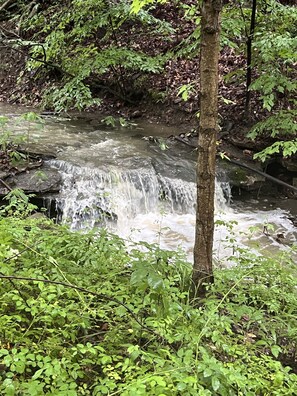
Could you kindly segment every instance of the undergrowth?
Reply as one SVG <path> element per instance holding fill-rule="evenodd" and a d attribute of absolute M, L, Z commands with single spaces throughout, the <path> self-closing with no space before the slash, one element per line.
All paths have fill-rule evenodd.
<path fill-rule="evenodd" d="M 297 395 L 296 349 L 297 333 L 297 286 L 296 267 L 288 255 L 284 254 L 274 259 L 254 256 L 247 251 L 241 251 L 237 267 L 215 271 L 215 283 L 209 288 L 206 300 L 190 304 L 188 297 L 191 268 L 181 253 L 161 250 L 156 246 L 143 243 L 132 246 L 129 250 L 120 238 L 103 230 L 86 233 L 72 232 L 45 219 L 22 219 L 4 216 L 0 220 L 0 260 L 1 264 L 0 283 L 0 395 L 56 396 L 97 395 L 149 396 L 176 395 Z"/>

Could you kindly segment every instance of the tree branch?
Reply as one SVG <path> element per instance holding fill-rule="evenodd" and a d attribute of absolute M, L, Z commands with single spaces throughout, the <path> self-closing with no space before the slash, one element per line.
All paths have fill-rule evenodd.
<path fill-rule="evenodd" d="M 40 282 L 63 286 L 88 294 L 90 294 L 102 300 L 113 302 L 125 308 L 126 310 L 139 325 L 143 329 L 152 334 L 163 341 L 165 341 L 162 336 L 161 336 L 153 330 L 142 324 L 141 322 L 130 308 L 119 300 L 115 298 L 102 293 L 97 293 L 85 288 L 66 283 L 64 282 L 54 281 L 47 279 L 41 279 L 28 277 L 8 275 L 4 275 L 0 274 L 0 279 L 5 279 L 9 281 L 16 280 L 22 280 L 30 282 Z"/>
<path fill-rule="evenodd" d="M 297 188 L 285 182 L 266 173 L 252 167 L 246 164 L 244 164 L 236 160 L 230 159 L 228 159 L 230 163 L 232 163 L 243 168 L 247 169 L 264 177 L 269 180 L 273 181 L 273 182 L 288 188 L 296 192 L 297 192 Z"/>
<path fill-rule="evenodd" d="M 0 178 L 0 182 L 7 190 L 12 191 L 12 188 L 5 182 Z"/>
<path fill-rule="evenodd" d="M 233 164 L 238 166 L 249 170 L 260 175 L 273 182 L 283 186 L 294 191 L 295 192 L 297 192 L 297 187 L 291 185 L 283 181 L 268 174 L 253 167 L 236 160 L 230 158 L 226 159 L 226 160 Z M 197 148 L 197 145 L 192 143 L 185 140 L 179 136 L 175 136 L 174 139 L 189 146 L 193 148 Z"/>
<path fill-rule="evenodd" d="M 3 3 L 0 7 L 0 12 L 4 10 L 6 9 L 4 8 L 6 8 L 12 4 L 15 0 L 7 0 L 7 1 Z"/>

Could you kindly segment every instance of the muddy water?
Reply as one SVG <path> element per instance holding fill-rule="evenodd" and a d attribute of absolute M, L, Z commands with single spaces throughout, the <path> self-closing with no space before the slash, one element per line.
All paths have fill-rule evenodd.
<path fill-rule="evenodd" d="M 50 161 L 50 165 L 60 170 L 63 177 L 63 183 L 60 193 L 56 198 L 64 222 L 68 222 L 72 230 L 105 226 L 128 240 L 154 242 L 167 249 L 183 249 L 191 260 L 194 237 L 195 213 L 195 163 L 196 153 L 190 148 L 174 142 L 166 142 L 166 148 L 163 140 L 166 136 L 179 133 L 178 129 L 142 122 L 130 127 L 109 128 L 101 124 L 72 119 L 49 117 L 42 118 L 44 122 L 42 127 L 34 123 L 17 122 L 16 115 L 28 110 L 17 107 L 0 106 L 0 113 L 9 115 L 11 120 L 9 128 L 14 135 L 24 134 L 31 147 L 43 152 L 50 152 L 56 155 L 56 159 Z M 293 244 L 296 240 L 296 229 L 288 218 L 289 207 L 281 201 L 281 208 L 274 202 L 261 203 L 257 201 L 233 203 L 228 183 L 217 180 L 216 187 L 216 218 L 220 223 L 215 232 L 215 258 L 218 263 L 224 263 L 229 254 L 233 254 L 233 244 L 239 244 L 271 253 Z"/>

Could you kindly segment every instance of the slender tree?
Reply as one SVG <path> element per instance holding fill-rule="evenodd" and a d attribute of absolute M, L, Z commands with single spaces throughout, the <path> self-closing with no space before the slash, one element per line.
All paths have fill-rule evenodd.
<path fill-rule="evenodd" d="M 192 298 L 205 295 L 205 283 L 213 282 L 212 254 L 213 246 L 214 222 L 215 167 L 216 161 L 216 145 L 218 126 L 218 72 L 219 50 L 220 28 L 220 15 L 223 4 L 223 0 L 202 0 L 200 67 L 200 119 L 198 143 L 197 174 L 197 199 L 196 222 L 196 230 L 194 252 L 194 262 L 192 280 Z M 152 0 L 133 0 L 132 7 L 133 11 L 137 12 L 146 4 L 154 1 Z"/>
<path fill-rule="evenodd" d="M 205 283 L 213 282 L 212 254 L 214 227 L 214 210 L 215 176 L 216 144 L 218 125 L 218 72 L 219 50 L 220 24 L 220 14 L 222 7 L 222 0 L 203 0 L 202 5 L 201 34 L 200 67 L 200 119 L 198 143 L 197 178 L 197 200 L 196 223 L 196 230 L 194 252 L 194 263 L 192 281 L 192 297 L 205 295 Z"/>
<path fill-rule="evenodd" d="M 257 0 L 253 0 L 252 5 L 252 10 L 250 22 L 250 28 L 249 33 L 247 39 L 247 59 L 246 80 L 246 88 L 245 109 L 245 115 L 248 120 L 250 117 L 251 112 L 250 105 L 250 92 L 249 88 L 251 84 L 252 80 L 252 44 L 254 35 L 256 20 Z"/>

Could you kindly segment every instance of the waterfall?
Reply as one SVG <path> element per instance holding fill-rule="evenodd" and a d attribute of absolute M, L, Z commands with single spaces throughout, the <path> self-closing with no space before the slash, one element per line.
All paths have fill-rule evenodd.
<path fill-rule="evenodd" d="M 163 138 L 180 133 L 179 126 L 167 128 L 163 126 L 144 122 L 133 128 L 118 129 L 95 127 L 87 124 L 85 120 L 65 120 L 50 118 L 45 120 L 44 128 L 34 130 L 34 136 L 39 140 L 31 146 L 37 151 L 54 154 L 58 160 L 49 161 L 49 165 L 59 169 L 63 179 L 60 194 L 44 197 L 44 205 L 51 216 L 69 224 L 71 229 L 78 230 L 105 227 L 126 239 L 156 243 L 162 248 L 174 250 L 180 247 L 191 257 L 194 243 L 196 200 L 195 165 L 197 154 L 189 147 L 172 140 L 166 140 L 168 146 L 167 150 L 161 150 L 157 143 L 159 137 Z M 290 219 L 293 215 L 287 212 L 295 208 L 289 202 L 272 198 L 235 200 L 231 205 L 231 193 L 229 184 L 223 169 L 218 166 L 215 199 L 216 219 L 218 224 L 215 228 L 214 243 L 214 256 L 217 261 L 221 262 L 235 251 L 232 243 L 251 249 L 259 246 L 269 254 L 295 244 L 297 239 L 296 228 Z M 16 134 L 28 127 L 23 124 L 12 124 L 11 131 Z M 15 108 L 3 108 L 3 114 L 15 113 Z M 269 224 L 270 233 L 263 233 L 263 227 Z"/>
<path fill-rule="evenodd" d="M 56 200 L 57 206 L 62 215 L 62 221 L 68 223 L 71 229 L 90 229 L 96 227 L 105 227 L 125 238 L 130 238 L 135 241 L 141 240 L 158 243 L 162 248 L 175 249 L 180 246 L 190 254 L 193 247 L 196 204 L 196 183 L 162 175 L 156 171 L 154 166 L 146 163 L 144 167 L 128 170 L 110 166 L 101 169 L 84 166 L 77 166 L 62 160 L 51 160 L 50 165 L 58 169 L 62 175 L 63 183 L 60 193 Z M 230 211 L 228 204 L 231 194 L 229 184 L 216 181 L 215 212 Z"/>
<path fill-rule="evenodd" d="M 155 170 L 155 167 L 147 162 L 133 169 L 121 168 L 111 165 L 99 168 L 75 165 L 63 160 L 51 160 L 50 165 L 58 169 L 62 175 L 63 183 L 60 193 L 55 199 L 63 222 L 68 223 L 71 229 L 80 230 L 104 227 L 124 238 L 137 242 L 142 241 L 158 244 L 161 248 L 175 250 L 179 247 L 185 251 L 191 261 L 194 242 L 196 202 L 196 184 L 192 181 L 188 181 L 175 177 L 169 177 L 167 173 L 163 175 Z M 222 265 L 226 265 L 226 258 L 233 255 L 234 246 L 254 246 L 259 243 L 269 252 L 275 247 L 280 248 L 275 242 L 274 236 L 268 237 L 262 233 L 263 224 L 270 223 L 275 224 L 275 234 L 281 232 L 285 234 L 286 238 L 294 242 L 294 228 L 281 210 L 240 212 L 230 208 L 231 191 L 228 182 L 216 182 L 215 206 L 216 220 L 220 220 L 220 225 L 216 227 L 214 238 L 214 259 Z M 260 229 L 250 237 L 250 228 L 256 228 Z M 232 232 L 238 236 L 232 238 Z"/>
<path fill-rule="evenodd" d="M 62 222 L 69 222 L 71 229 L 91 228 L 98 226 L 113 224 L 117 222 L 126 222 L 140 215 L 151 213 L 159 214 L 165 212 L 178 215 L 195 213 L 196 201 L 196 183 L 175 178 L 171 178 L 157 174 L 153 166 L 131 170 L 123 170 L 113 167 L 106 169 L 98 169 L 81 166 L 76 166 L 64 161 L 54 160 L 49 163 L 61 172 L 63 179 L 62 189 L 56 202 L 62 214 Z M 230 198 L 230 190 L 227 183 L 216 183 L 216 210 L 227 209 L 226 195 Z"/>

